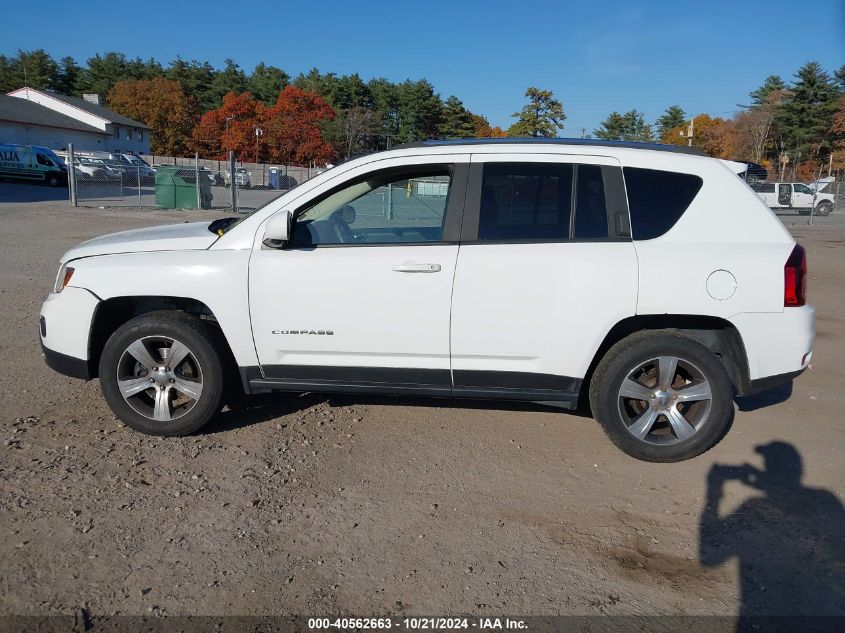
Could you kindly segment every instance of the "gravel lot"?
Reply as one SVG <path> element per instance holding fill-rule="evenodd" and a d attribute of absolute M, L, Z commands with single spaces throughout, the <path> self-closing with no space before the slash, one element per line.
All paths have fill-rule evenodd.
<path fill-rule="evenodd" d="M 2 439 L 0 458 L 0 615 L 19 614 L 196 614 L 403 614 L 710 614 L 819 612 L 845 614 L 841 500 L 845 494 L 844 374 L 845 330 L 845 219 L 841 213 L 806 226 L 806 218 L 783 218 L 809 252 L 811 301 L 818 309 L 818 336 L 813 365 L 795 384 L 739 403 L 733 429 L 717 447 L 693 461 L 666 465 L 640 463 L 619 452 L 591 419 L 533 405 L 305 395 L 258 396 L 223 414 L 201 434 L 183 439 L 150 438 L 131 431 L 115 420 L 99 394 L 99 385 L 65 378 L 46 369 L 40 354 L 36 326 L 40 305 L 54 280 L 60 255 L 76 242 L 107 232 L 221 214 L 75 208 L 60 202 L 0 203 L 0 324 Z M 727 474 L 719 510 L 726 522 L 700 528 L 717 518 L 704 510 L 708 484 L 718 488 L 720 474 Z M 715 464 L 767 468 L 751 486 Z M 803 481 L 790 469 L 789 446 L 803 458 Z M 20 185 L 0 185 L 0 200 L 21 199 Z M 779 440 L 767 459 L 754 448 Z"/>

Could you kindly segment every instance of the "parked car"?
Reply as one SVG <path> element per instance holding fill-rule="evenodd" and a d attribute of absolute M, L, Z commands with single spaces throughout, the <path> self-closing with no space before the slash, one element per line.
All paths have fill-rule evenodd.
<path fill-rule="evenodd" d="M 756 163 L 749 161 L 736 159 L 736 162 L 747 164 L 747 168 L 744 173 L 745 180 L 752 186 L 757 183 L 765 181 L 768 176 L 768 172 L 766 168 Z"/>
<path fill-rule="evenodd" d="M 12 144 L 0 144 L 0 178 L 38 182 L 47 184 L 54 187 L 67 186 L 67 168 L 63 160 L 49 148 L 39 146 Z"/>
<path fill-rule="evenodd" d="M 133 230 L 89 240 L 63 254 L 54 288 L 41 309 L 41 339 L 47 364 L 61 373 L 85 379 L 99 377 L 104 397 L 118 417 L 139 432 L 180 436 L 201 429 L 221 408 L 233 375 L 247 394 L 273 391 L 365 393 L 538 401 L 570 408 L 587 403 L 611 440 L 631 456 L 665 463 L 690 458 L 715 445 L 731 423 L 734 399 L 791 380 L 809 366 L 814 342 L 814 309 L 806 303 L 805 251 L 737 175 L 743 165 L 707 157 L 694 148 L 586 140 L 505 140 L 421 142 L 349 161 L 308 181 L 246 217 Z"/>
<path fill-rule="evenodd" d="M 110 174 L 108 169 L 103 163 L 98 164 L 90 159 L 74 157 L 74 170 L 80 177 L 95 180 L 106 180 Z"/>
<path fill-rule="evenodd" d="M 153 184 L 155 180 L 155 176 L 156 172 L 155 168 L 151 166 L 139 156 L 129 153 L 120 153 L 121 156 L 140 173 L 142 184 Z"/>
<path fill-rule="evenodd" d="M 92 158 L 83 156 L 76 159 L 83 165 L 90 165 L 102 170 L 104 177 L 108 179 L 121 179 L 123 174 L 123 170 L 113 164 L 98 158 Z"/>
<path fill-rule="evenodd" d="M 251 177 L 249 172 L 245 168 L 241 167 L 236 169 L 235 176 L 235 181 L 238 188 L 247 189 L 251 188 Z M 224 177 L 224 182 L 226 187 L 231 187 L 231 172 L 227 170 Z"/>
<path fill-rule="evenodd" d="M 758 184 L 755 188 L 758 195 L 770 208 L 795 210 L 802 215 L 809 215 L 813 211 L 814 215 L 827 216 L 834 210 L 835 198 L 833 194 L 818 192 L 803 183 L 797 182 L 765 182 Z"/>
<path fill-rule="evenodd" d="M 126 186 L 137 184 L 139 179 L 142 185 L 148 185 L 154 183 L 155 175 L 155 170 L 141 159 L 134 155 L 117 152 L 99 151 L 76 151 L 75 156 L 101 160 L 115 173 L 119 175 Z"/>

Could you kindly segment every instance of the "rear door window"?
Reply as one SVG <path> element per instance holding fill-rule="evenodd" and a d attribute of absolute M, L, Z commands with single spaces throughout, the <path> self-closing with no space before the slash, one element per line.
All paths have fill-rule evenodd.
<path fill-rule="evenodd" d="M 572 194 L 573 165 L 549 163 L 489 163 L 484 166 L 480 208 L 478 239 L 484 241 L 564 240 L 569 238 Z"/>
<path fill-rule="evenodd" d="M 480 195 L 477 240 L 483 242 L 514 242 L 584 240 L 631 239 L 621 169 L 605 165 L 537 162 L 521 162 L 505 163 L 491 162 L 484 164 Z"/>
<path fill-rule="evenodd" d="M 664 234 L 674 226 L 689 206 L 703 185 L 702 179 L 695 175 L 659 170 L 625 167 L 624 175 L 632 228 L 632 237 L 636 240 L 654 239 Z"/>
<path fill-rule="evenodd" d="M 599 239 L 608 237 L 608 225 L 607 208 L 601 167 L 597 165 L 581 165 L 577 166 L 577 179 L 574 227 L 574 239 Z"/>

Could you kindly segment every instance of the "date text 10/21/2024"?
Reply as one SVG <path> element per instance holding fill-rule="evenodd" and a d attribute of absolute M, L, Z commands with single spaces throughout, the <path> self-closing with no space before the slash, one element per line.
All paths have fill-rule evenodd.
<path fill-rule="evenodd" d="M 386 618 L 308 618 L 308 629 L 315 630 L 323 629 L 338 630 L 360 630 L 364 629 L 377 630 L 388 630 L 393 628 L 411 630 L 467 630 L 471 629 L 482 630 L 523 630 L 528 628 L 526 622 L 520 619 L 489 617 L 474 619 L 459 617 L 408 617 L 395 620 L 387 616 Z"/>

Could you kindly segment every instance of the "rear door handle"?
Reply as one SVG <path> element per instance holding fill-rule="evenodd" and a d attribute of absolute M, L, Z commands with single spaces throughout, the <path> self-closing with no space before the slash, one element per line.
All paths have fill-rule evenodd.
<path fill-rule="evenodd" d="M 411 273 L 435 273 L 441 271 L 441 265 L 434 263 L 408 263 L 406 264 L 393 265 L 392 270 L 396 272 Z"/>

